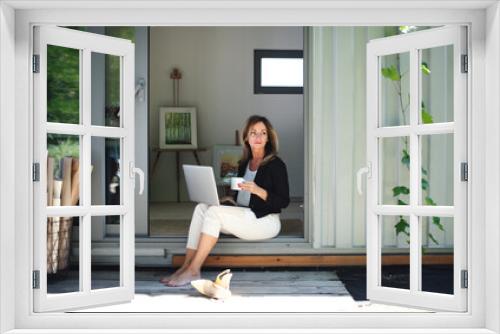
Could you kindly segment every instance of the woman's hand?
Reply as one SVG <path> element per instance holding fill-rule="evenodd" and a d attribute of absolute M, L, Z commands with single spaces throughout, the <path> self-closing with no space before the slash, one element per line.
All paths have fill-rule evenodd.
<path fill-rule="evenodd" d="M 238 184 L 241 190 L 247 191 L 258 196 L 264 200 L 265 202 L 267 199 L 267 191 L 264 189 L 260 187 L 252 181 L 246 181 Z"/>
<path fill-rule="evenodd" d="M 220 203 L 228 202 L 236 206 L 237 204 L 233 198 L 234 197 L 228 196 L 224 196 L 219 199 Z"/>

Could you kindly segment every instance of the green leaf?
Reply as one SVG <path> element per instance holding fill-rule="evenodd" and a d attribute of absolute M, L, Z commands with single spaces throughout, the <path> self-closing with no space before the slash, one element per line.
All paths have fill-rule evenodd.
<path fill-rule="evenodd" d="M 432 116 L 425 106 L 424 102 L 422 102 L 421 105 L 421 114 L 422 122 L 425 124 L 429 124 L 433 123 L 433 119 Z"/>
<path fill-rule="evenodd" d="M 401 78 L 400 74 L 396 67 L 393 65 L 389 66 L 391 67 L 385 67 L 381 69 L 381 72 L 384 77 L 393 81 L 399 81 Z"/>
<path fill-rule="evenodd" d="M 397 205 L 409 205 L 407 203 L 399 199 L 398 199 L 397 203 L 399 204 Z"/>
<path fill-rule="evenodd" d="M 428 179 L 422 178 L 421 181 L 421 186 L 423 190 L 427 190 L 429 188 L 429 184 L 427 180 Z"/>
<path fill-rule="evenodd" d="M 433 123 L 433 119 L 431 114 L 426 111 L 427 110 L 422 109 L 421 114 L 421 116 L 423 124 L 429 124 Z"/>
<path fill-rule="evenodd" d="M 406 220 L 401 217 L 399 221 L 395 226 L 396 231 L 396 235 L 398 235 L 401 233 L 402 233 L 408 236 L 410 235 L 408 231 L 407 233 L 407 229 L 409 228 L 409 225 Z"/>
<path fill-rule="evenodd" d="M 427 170 L 422 167 L 421 170 L 422 174 L 424 175 L 428 175 L 428 174 Z"/>
<path fill-rule="evenodd" d="M 407 187 L 403 186 L 397 186 L 392 189 L 393 191 L 393 196 L 395 197 L 400 195 L 401 194 L 405 194 L 405 195 L 409 194 L 409 189 Z"/>
<path fill-rule="evenodd" d="M 421 64 L 421 69 L 423 74 L 429 75 L 431 72 L 429 68 L 427 63 L 423 62 Z"/>
<path fill-rule="evenodd" d="M 408 169 L 409 167 L 410 161 L 410 157 L 408 151 L 405 149 L 403 149 L 403 155 L 401 159 L 401 163 L 407 167 Z"/>
<path fill-rule="evenodd" d="M 444 231 L 444 227 L 441 223 L 440 221 L 440 217 L 432 217 L 432 221 L 434 225 L 442 231 Z"/>
<path fill-rule="evenodd" d="M 431 198 L 427 196 L 426 198 L 425 196 L 425 201 L 426 205 L 431 205 L 435 206 L 437 204 L 431 199 L 433 198 Z"/>
<path fill-rule="evenodd" d="M 418 30 L 416 26 L 399 26 L 399 30 L 402 34 L 406 34 L 410 32 Z"/>
<path fill-rule="evenodd" d="M 433 233 L 428 233 L 429 238 L 437 245 L 439 245 L 439 244 L 438 242 L 432 234 Z"/>
<path fill-rule="evenodd" d="M 409 28 L 409 26 L 400 26 L 399 29 L 400 32 L 404 34 L 408 32 Z"/>

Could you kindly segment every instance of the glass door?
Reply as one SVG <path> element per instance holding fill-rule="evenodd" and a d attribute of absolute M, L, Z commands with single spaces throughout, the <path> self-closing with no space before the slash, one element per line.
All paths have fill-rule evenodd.
<path fill-rule="evenodd" d="M 136 170 L 134 163 L 134 46 L 130 41 L 71 29 L 41 26 L 34 29 L 33 81 L 34 85 L 34 206 L 34 268 L 33 272 L 34 312 L 63 311 L 79 308 L 130 301 L 134 294 L 134 183 Z M 92 257 L 93 245 L 92 235 L 99 235 L 105 221 L 112 221 L 119 225 L 119 235 L 114 240 L 118 267 L 105 281 L 101 280 Z M 105 61 L 113 66 L 112 75 L 103 75 Z M 59 280 L 58 288 L 54 289 L 50 283 Z M 104 94 L 105 90 L 110 90 L 113 94 Z"/>
<path fill-rule="evenodd" d="M 466 122 L 467 100 L 467 68 L 466 29 L 462 27 L 442 27 L 369 41 L 367 48 L 367 148 L 368 162 L 372 169 L 367 184 L 367 297 L 371 300 L 439 310 L 466 311 L 467 291 L 467 223 L 467 157 Z"/>

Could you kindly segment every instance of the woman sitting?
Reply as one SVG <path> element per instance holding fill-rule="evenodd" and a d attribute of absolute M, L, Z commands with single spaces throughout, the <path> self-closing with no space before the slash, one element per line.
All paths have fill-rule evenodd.
<path fill-rule="evenodd" d="M 161 279 L 161 282 L 169 286 L 181 286 L 200 278 L 201 266 L 217 242 L 220 233 L 231 234 L 241 239 L 254 241 L 273 238 L 277 236 L 281 228 L 279 213 L 289 205 L 289 189 L 286 165 L 277 155 L 278 147 L 278 135 L 267 118 L 255 115 L 248 119 L 242 133 L 244 145 L 243 150 L 243 156 L 239 163 L 238 176 L 243 177 L 246 181 L 239 184 L 240 190 L 233 197 L 227 196 L 220 199 L 220 203 L 230 203 L 236 206 L 209 206 L 205 204 L 198 204 L 194 211 L 189 231 L 184 264 L 173 275 Z"/>

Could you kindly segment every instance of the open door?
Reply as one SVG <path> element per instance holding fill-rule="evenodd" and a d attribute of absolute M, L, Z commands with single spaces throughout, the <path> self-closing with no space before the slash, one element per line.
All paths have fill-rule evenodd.
<path fill-rule="evenodd" d="M 466 311 L 467 301 L 467 219 L 467 151 L 466 128 L 468 64 L 465 27 L 442 27 L 369 41 L 367 48 L 367 155 L 370 168 L 367 186 L 367 296 L 369 300 L 439 310 Z M 440 254 L 439 260 L 449 262 L 450 274 L 433 276 L 429 272 L 435 254 Z M 436 279 L 448 280 L 442 284 L 450 289 L 434 289 Z M 388 258 L 398 262 L 397 273 L 389 263 Z M 397 280 L 398 275 L 407 279 Z"/>
<path fill-rule="evenodd" d="M 59 311 L 130 301 L 134 295 L 134 182 L 136 169 L 134 165 L 134 46 L 131 41 L 71 29 L 41 26 L 34 29 L 33 63 L 34 125 L 34 249 L 33 274 L 34 312 Z M 92 257 L 93 236 L 103 229 L 104 221 L 119 224 L 119 235 L 109 240 L 116 247 L 117 269 L 114 277 L 106 279 L 106 284 L 99 284 Z M 50 280 L 68 279 L 63 290 L 52 291 Z M 69 271 L 69 252 L 72 247 L 73 270 Z M 104 76 L 104 68 L 111 70 Z"/>

